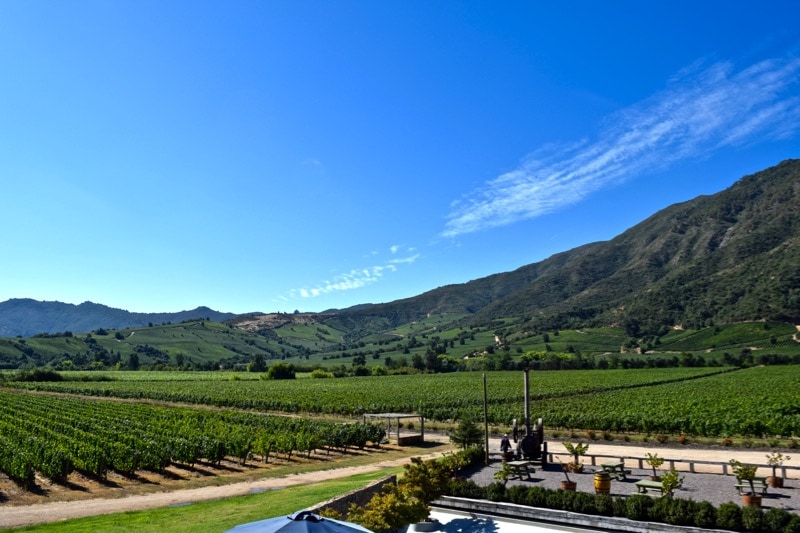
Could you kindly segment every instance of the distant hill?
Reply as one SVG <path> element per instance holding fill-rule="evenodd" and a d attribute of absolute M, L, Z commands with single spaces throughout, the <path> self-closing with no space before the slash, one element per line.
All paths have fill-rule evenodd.
<path fill-rule="evenodd" d="M 414 297 L 383 304 L 361 306 L 340 311 L 333 319 L 339 328 L 351 331 L 357 336 L 440 313 L 469 314 L 464 324 L 482 325 L 507 317 L 526 317 L 530 328 L 539 329 L 626 324 L 634 333 L 643 328 L 682 324 L 689 326 L 759 320 L 800 322 L 800 160 L 786 160 L 778 165 L 743 178 L 724 191 L 667 207 L 611 240 L 584 245 L 518 269 L 460 284 L 441 287 Z"/>
<path fill-rule="evenodd" d="M 794 159 L 742 178 L 725 191 L 669 206 L 611 240 L 583 245 L 509 272 L 500 273 L 464 283 L 443 286 L 412 297 L 381 304 L 365 304 L 303 316 L 253 314 L 230 324 L 263 333 L 290 324 L 324 323 L 343 343 L 352 342 L 436 315 L 451 316 L 462 326 L 491 326 L 494 322 L 513 318 L 520 328 L 531 332 L 580 327 L 623 326 L 631 336 L 655 332 L 666 326 L 680 325 L 690 327 L 761 320 L 800 323 L 800 160 Z M 98 328 L 120 328 L 204 318 L 222 322 L 235 316 L 202 307 L 192 311 L 155 314 L 133 313 L 87 302 L 78 306 L 29 300 L 10 300 L 0 304 L 0 337 L 65 331 L 86 332 Z"/>
<path fill-rule="evenodd" d="M 99 328 L 116 329 L 131 327 L 139 327 L 170 322 L 180 322 L 192 319 L 203 318 L 219 322 L 233 318 L 236 314 L 219 312 L 205 307 L 199 307 L 193 310 L 170 313 L 134 313 L 90 302 L 85 302 L 79 305 L 56 302 L 44 302 L 31 299 L 12 299 L 0 303 L 0 337 L 30 336 L 41 333 L 57 333 L 66 331 L 77 332 L 89 332 Z"/>

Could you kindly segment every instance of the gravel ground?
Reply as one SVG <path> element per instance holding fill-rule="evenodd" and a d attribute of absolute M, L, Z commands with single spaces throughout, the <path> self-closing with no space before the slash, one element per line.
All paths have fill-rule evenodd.
<path fill-rule="evenodd" d="M 728 475 L 680 472 L 685 477 L 682 488 L 675 492 L 675 497 L 700 501 L 707 501 L 717 506 L 731 501 L 741 505 L 741 499 L 735 487 L 736 482 L 735 477 Z M 779 508 L 796 513 L 800 510 L 800 481 L 796 479 L 786 479 L 784 488 L 778 489 L 770 487 L 767 494 L 762 501 L 762 509 Z M 552 489 L 558 489 L 561 481 L 565 479 L 559 463 L 549 464 L 544 471 L 536 465 L 530 480 L 509 480 L 506 486 L 521 485 L 537 485 Z M 630 471 L 625 481 L 611 480 L 611 496 L 625 496 L 637 493 L 636 481 L 649 478 L 653 471 L 633 468 L 625 468 Z M 482 486 L 487 485 L 495 481 L 494 475 L 500 470 L 502 463 L 499 456 L 491 456 L 490 466 L 478 468 L 466 473 L 467 478 Z M 577 491 L 594 493 L 594 471 L 600 467 L 587 466 L 582 474 L 570 474 L 570 479 L 577 482 Z M 654 497 L 659 497 L 661 493 L 651 492 Z"/>

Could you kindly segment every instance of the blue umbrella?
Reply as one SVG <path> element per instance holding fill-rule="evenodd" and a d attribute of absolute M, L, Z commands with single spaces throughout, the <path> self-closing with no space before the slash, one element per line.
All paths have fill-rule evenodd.
<path fill-rule="evenodd" d="M 225 533 L 329 533 L 373 533 L 372 531 L 353 523 L 322 517 L 309 511 L 300 511 L 288 516 L 282 516 L 244 524 L 232 528 Z"/>

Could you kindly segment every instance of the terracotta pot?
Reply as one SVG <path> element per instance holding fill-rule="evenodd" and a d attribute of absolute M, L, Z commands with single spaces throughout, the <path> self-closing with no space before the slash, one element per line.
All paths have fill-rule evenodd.
<path fill-rule="evenodd" d="M 661 481 L 661 477 L 659 476 L 651 476 L 653 475 L 649 476 L 649 480 L 654 481 Z"/>
<path fill-rule="evenodd" d="M 771 487 L 776 488 L 782 488 L 784 485 L 784 478 L 779 476 L 769 476 L 766 480 L 768 485 Z"/>
<path fill-rule="evenodd" d="M 576 491 L 577 482 L 573 481 L 561 481 L 560 484 L 561 489 L 565 491 Z"/>
<path fill-rule="evenodd" d="M 747 494 L 742 496 L 743 506 L 747 506 L 760 507 L 762 502 L 762 495 L 753 495 Z"/>

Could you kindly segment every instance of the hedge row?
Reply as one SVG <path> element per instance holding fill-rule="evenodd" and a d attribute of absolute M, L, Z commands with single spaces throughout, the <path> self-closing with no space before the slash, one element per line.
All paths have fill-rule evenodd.
<path fill-rule="evenodd" d="M 709 502 L 666 497 L 655 499 L 648 495 L 636 494 L 626 497 L 613 497 L 607 494 L 596 494 L 549 489 L 542 487 L 511 486 L 507 488 L 503 483 L 498 482 L 482 487 L 469 480 L 452 481 L 447 495 L 475 499 L 486 499 L 497 502 L 505 502 L 529 506 L 569 511 L 584 514 L 626 518 L 631 520 L 655 522 L 710 529 L 714 528 L 753 533 L 800 533 L 800 516 L 778 508 L 773 508 L 765 511 L 758 507 L 741 507 L 731 502 L 723 504 L 717 508 Z"/>

